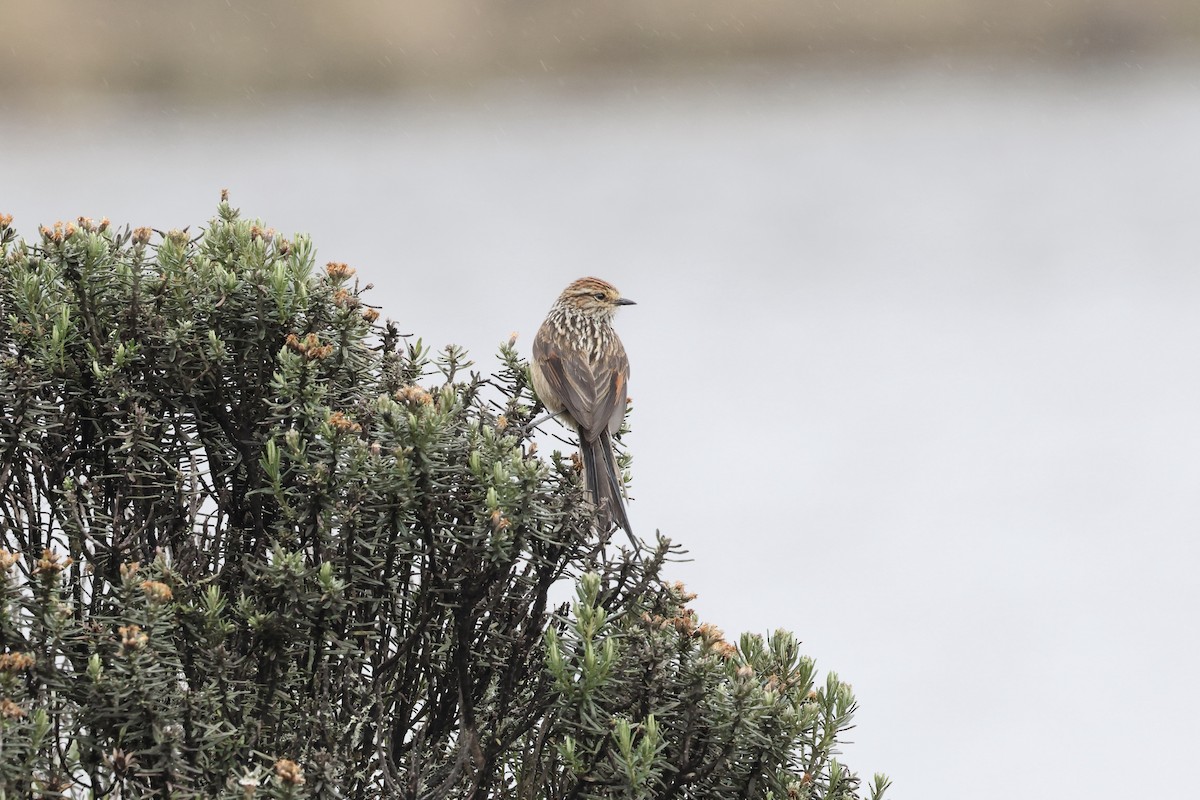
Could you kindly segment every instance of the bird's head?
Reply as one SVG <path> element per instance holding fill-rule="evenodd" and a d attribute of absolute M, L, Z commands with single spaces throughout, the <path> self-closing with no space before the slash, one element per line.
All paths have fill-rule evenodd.
<path fill-rule="evenodd" d="M 635 304 L 634 301 L 621 297 L 620 292 L 611 284 L 595 277 L 585 277 L 572 282 L 559 297 L 559 303 L 576 309 L 590 316 L 598 318 L 610 318 L 620 306 Z"/>

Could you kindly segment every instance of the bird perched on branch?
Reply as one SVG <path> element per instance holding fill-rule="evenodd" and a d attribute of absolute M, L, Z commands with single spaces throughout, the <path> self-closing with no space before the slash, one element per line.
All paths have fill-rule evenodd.
<path fill-rule="evenodd" d="M 538 397 L 549 411 L 578 431 L 585 483 L 595 504 L 601 529 L 607 531 L 613 521 L 632 536 L 632 532 L 624 504 L 622 481 L 613 450 L 611 437 L 620 429 L 626 412 L 629 365 L 624 348 L 612 325 L 614 315 L 619 306 L 633 305 L 634 301 L 622 297 L 614 286 L 593 276 L 574 281 L 559 296 L 536 335 L 532 349 L 531 376 Z"/>

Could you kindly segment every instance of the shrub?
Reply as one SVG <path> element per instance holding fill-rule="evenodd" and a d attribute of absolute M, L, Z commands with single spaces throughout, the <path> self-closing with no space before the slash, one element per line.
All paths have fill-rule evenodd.
<path fill-rule="evenodd" d="M 246 221 L 225 201 L 202 235 L 111 229 L 106 220 L 42 228 L 35 242 L 17 241 L 9 217 L 0 224 L 0 797 L 696 797 L 857 797 L 860 781 L 832 757 L 855 708 L 850 688 L 830 673 L 821 684 L 790 633 L 743 637 L 735 647 L 686 607 L 691 595 L 659 578 L 663 563 L 677 551 L 665 538 L 634 553 L 594 530 L 573 459 L 539 454 L 527 426 L 538 407 L 513 341 L 502 346 L 494 374 L 479 373 L 456 346 L 434 353 L 369 307 L 352 269 L 338 262 L 316 269 L 312 244 Z M 555 587 L 574 581 L 577 600 L 555 607 Z M 887 780 L 877 775 L 871 795 L 881 795 Z"/>

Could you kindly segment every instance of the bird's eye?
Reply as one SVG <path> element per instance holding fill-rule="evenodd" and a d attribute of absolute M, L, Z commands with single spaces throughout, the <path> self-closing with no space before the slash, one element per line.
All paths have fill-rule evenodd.
<path fill-rule="evenodd" d="M 602 301 L 606 299 L 606 294 L 599 292 L 594 294 L 595 300 Z"/>

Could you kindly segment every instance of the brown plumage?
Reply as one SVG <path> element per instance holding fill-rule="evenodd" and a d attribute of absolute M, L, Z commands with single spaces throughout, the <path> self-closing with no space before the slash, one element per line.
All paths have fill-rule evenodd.
<path fill-rule="evenodd" d="M 618 306 L 635 304 L 621 297 L 615 286 L 596 278 L 582 278 L 571 283 L 558 298 L 535 337 L 532 351 L 531 374 L 535 391 L 546 408 L 578 432 L 586 485 L 596 506 L 600 527 L 606 531 L 613 521 L 632 536 L 632 532 L 625 508 L 621 480 L 610 437 L 620 429 L 626 412 L 629 365 L 624 348 L 611 323 Z"/>

